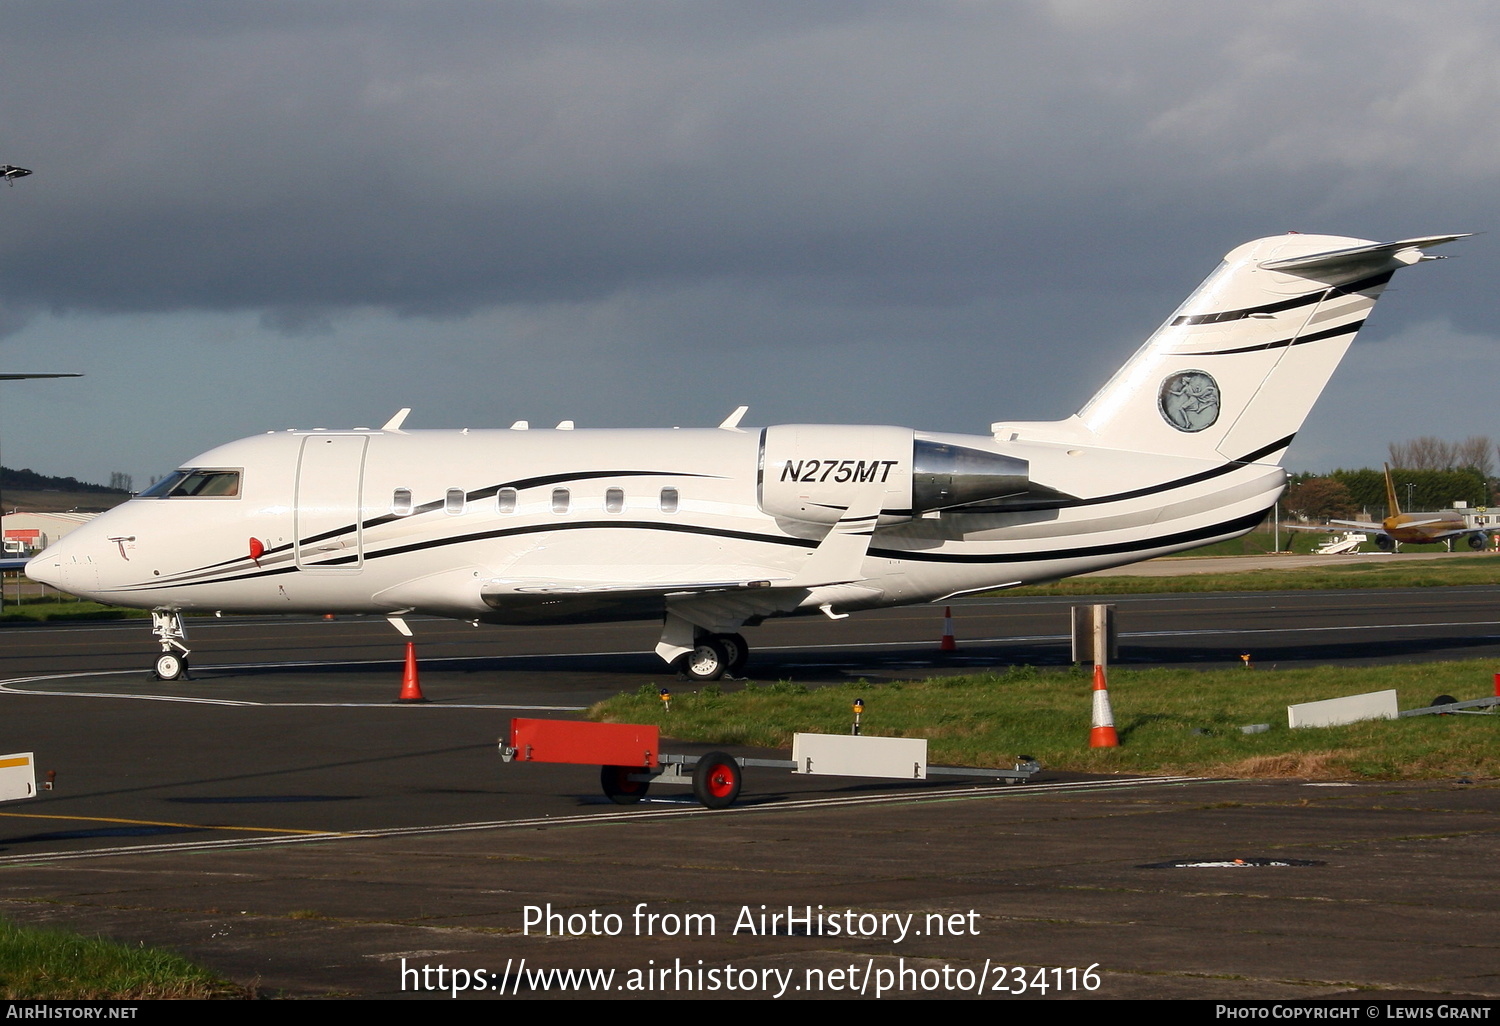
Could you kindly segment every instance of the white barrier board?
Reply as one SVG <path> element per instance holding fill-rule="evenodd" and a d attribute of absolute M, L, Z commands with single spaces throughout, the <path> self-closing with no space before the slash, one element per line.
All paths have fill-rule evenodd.
<path fill-rule="evenodd" d="M 34 764 L 34 757 L 32 753 L 20 753 L 0 756 L 0 801 L 9 801 L 36 797 Z"/>
<path fill-rule="evenodd" d="M 1372 719 L 1394 719 L 1398 718 L 1397 693 L 1395 689 L 1385 691 L 1288 706 L 1288 727 L 1331 726 Z"/>
<path fill-rule="evenodd" d="M 885 777 L 908 779 L 927 779 L 927 740 L 919 738 L 897 738 L 799 733 L 794 735 L 793 758 L 797 765 L 795 772 L 804 774 Z"/>

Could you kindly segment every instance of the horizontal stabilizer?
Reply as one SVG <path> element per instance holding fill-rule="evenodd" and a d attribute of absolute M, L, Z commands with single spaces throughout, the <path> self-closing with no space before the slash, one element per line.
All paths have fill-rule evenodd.
<path fill-rule="evenodd" d="M 1260 266 L 1266 270 L 1334 272 L 1344 267 L 1374 263 L 1390 258 L 1402 259 L 1403 263 L 1415 263 L 1422 258 L 1421 249 L 1468 237 L 1474 233 L 1420 237 L 1388 243 L 1377 243 L 1263 262 Z M 1409 251 L 1412 256 L 1403 260 L 1400 255 Z"/>

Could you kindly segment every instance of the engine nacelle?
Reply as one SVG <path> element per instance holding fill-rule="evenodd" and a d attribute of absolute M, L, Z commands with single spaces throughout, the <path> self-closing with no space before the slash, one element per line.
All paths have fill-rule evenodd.
<path fill-rule="evenodd" d="M 784 425 L 765 429 L 760 456 L 759 506 L 767 514 L 813 523 L 833 524 L 865 489 L 881 484 L 886 492 L 879 524 L 899 524 L 921 514 L 1028 494 L 1029 486 L 1027 461 L 960 445 L 917 438 L 915 432 L 904 428 L 821 425 Z"/>

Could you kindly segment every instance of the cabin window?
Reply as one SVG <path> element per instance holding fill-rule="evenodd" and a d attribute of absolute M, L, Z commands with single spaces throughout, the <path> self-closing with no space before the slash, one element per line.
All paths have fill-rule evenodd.
<path fill-rule="evenodd" d="M 236 498 L 240 495 L 241 471 L 230 469 L 180 469 L 168 475 L 140 494 L 142 498 Z"/>
<path fill-rule="evenodd" d="M 553 512 L 559 514 L 568 512 L 570 503 L 570 491 L 566 488 L 555 488 L 552 493 L 551 506 Z"/>
<path fill-rule="evenodd" d="M 679 496 L 678 489 L 674 487 L 665 487 L 661 489 L 660 498 L 660 508 L 662 512 L 669 513 L 673 513 L 677 512 L 679 504 Z"/>
<path fill-rule="evenodd" d="M 510 514 L 515 512 L 518 504 L 518 493 L 516 489 L 507 487 L 499 490 L 497 494 L 497 511 L 502 514 Z"/>
<path fill-rule="evenodd" d="M 609 513 L 616 514 L 622 512 L 624 507 L 624 494 L 622 489 L 617 487 L 608 488 L 605 494 L 605 510 Z"/>
<path fill-rule="evenodd" d="M 465 507 L 465 491 L 461 488 L 449 488 L 446 493 L 445 509 L 448 514 L 462 514 Z"/>
<path fill-rule="evenodd" d="M 391 514 L 403 517 L 410 515 L 413 509 L 412 491 L 408 488 L 398 488 L 394 490 L 391 505 Z"/>

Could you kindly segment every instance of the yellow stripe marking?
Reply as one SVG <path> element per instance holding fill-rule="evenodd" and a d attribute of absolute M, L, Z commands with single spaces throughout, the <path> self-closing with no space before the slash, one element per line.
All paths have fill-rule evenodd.
<path fill-rule="evenodd" d="M 3 812 L 0 817 L 58 820 L 183 828 L 209 830 L 219 830 L 306 835 L 316 835 L 320 834 L 339 835 L 339 832 L 318 830 L 239 826 L 221 826 L 115 818 L 53 815 Z"/>
<path fill-rule="evenodd" d="M 15 758 L 10 758 L 0 759 L 0 768 L 7 768 L 30 765 L 30 760 L 25 757 L 19 757 Z"/>

